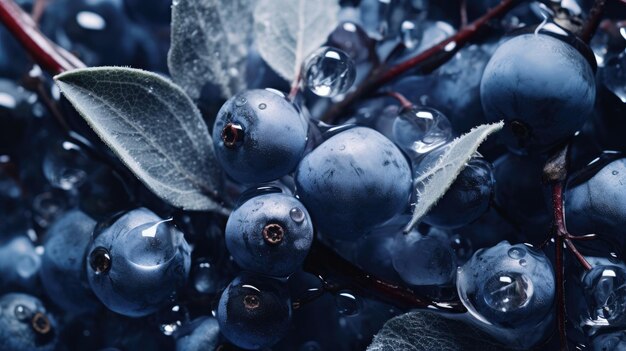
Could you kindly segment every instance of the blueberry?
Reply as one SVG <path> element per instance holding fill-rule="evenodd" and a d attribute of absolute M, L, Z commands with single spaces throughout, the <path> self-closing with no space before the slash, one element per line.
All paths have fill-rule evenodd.
<path fill-rule="evenodd" d="M 170 24 L 170 20 L 172 1 L 168 0 L 124 0 L 125 7 L 126 7 L 131 18 L 141 23 L 145 23 L 150 25 L 167 26 Z"/>
<path fill-rule="evenodd" d="M 123 215 L 109 227 L 96 231 L 87 251 L 86 260 L 87 278 L 94 293 L 106 307 L 115 312 L 130 317 L 140 317 L 156 312 L 167 300 L 175 295 L 177 289 L 184 285 L 190 270 L 190 249 L 181 232 L 146 208 L 138 208 Z"/>
<path fill-rule="evenodd" d="M 542 151 L 572 136 L 582 125 L 592 111 L 595 99 L 595 80 L 592 68 L 580 52 L 565 42 L 544 34 L 524 34 L 513 38 L 500 45 L 485 68 L 481 83 L 480 94 L 483 107 L 488 120 L 493 121 L 505 120 L 504 140 L 509 147 L 516 150 L 531 151 Z"/>
<path fill-rule="evenodd" d="M 542 183 L 543 167 L 545 163 L 545 157 L 521 156 L 509 153 L 500 157 L 494 162 L 495 190 L 494 200 L 501 213 L 514 224 L 520 227 L 523 233 L 530 235 L 534 241 L 542 241 L 549 230 L 552 220 L 549 205 L 549 196 L 544 190 Z"/>
<path fill-rule="evenodd" d="M 455 272 L 456 266 L 456 257 L 446 237 L 444 240 L 436 236 L 428 235 L 422 235 L 415 231 L 408 234 L 401 233 L 396 236 L 394 255 L 392 257 L 393 265 L 395 269 L 405 282 L 414 285 L 445 285 L 451 282 Z"/>
<path fill-rule="evenodd" d="M 458 228 L 474 221 L 488 210 L 495 184 L 492 167 L 490 163 L 483 159 L 474 157 L 470 160 L 451 186 L 444 195 L 423 219 L 424 222 L 437 227 L 444 228 Z"/>
<path fill-rule="evenodd" d="M 618 351 L 626 349 L 626 332 L 622 331 L 610 332 L 612 333 L 601 334 L 594 337 L 592 343 L 593 351 Z"/>
<path fill-rule="evenodd" d="M 583 183 L 568 186 L 564 196 L 565 216 L 568 230 L 575 235 L 581 235 L 593 233 L 621 243 L 625 242 L 623 229 L 626 225 L 626 189 L 623 185 L 626 181 L 626 159 L 618 159 L 606 165 L 592 177 Z"/>
<path fill-rule="evenodd" d="M 457 289 L 462 302 L 473 316 L 484 323 L 511 329 L 536 326 L 549 317 L 553 310 L 556 283 L 551 263 L 542 252 L 522 244 L 511 245 L 504 241 L 493 247 L 476 251 L 472 258 L 457 271 Z"/>
<path fill-rule="evenodd" d="M 213 130 L 214 144 L 218 160 L 226 173 L 235 180 L 244 183 L 254 183 L 275 180 L 293 171 L 303 155 L 307 140 L 307 129 L 302 117 L 293 105 L 283 96 L 268 90 L 248 90 L 235 95 L 224 104 L 218 113 Z"/>
<path fill-rule="evenodd" d="M 62 0 L 50 4 L 48 15 L 43 19 L 42 28 L 54 41 L 67 49 L 73 51 L 89 66 L 114 65 L 130 65 L 138 53 L 139 43 L 137 36 L 137 28 L 133 26 L 125 12 L 123 0 Z"/>
<path fill-rule="evenodd" d="M 67 312 L 76 314 L 94 311 L 99 305 L 98 301 L 91 291 L 85 275 L 83 259 L 96 224 L 94 220 L 79 210 L 73 210 L 66 213 L 52 224 L 46 234 L 44 244 L 44 252 L 41 259 L 42 263 L 42 268 L 39 275 L 47 296 L 57 305 Z"/>
<path fill-rule="evenodd" d="M 58 328 L 55 319 L 48 313 L 40 300 L 30 295 L 18 293 L 12 293 L 0 296 L 0 329 L 4 333 L 0 339 L 0 349 L 4 350 L 21 351 L 49 351 L 56 350 Z"/>
<path fill-rule="evenodd" d="M 244 269 L 272 276 L 287 276 L 299 268 L 307 254 L 313 239 L 313 228 L 311 219 L 305 207 L 297 199 L 288 195 L 275 193 L 254 197 L 232 212 L 228 220 L 225 232 L 227 248 L 239 266 Z"/>
<path fill-rule="evenodd" d="M 0 152 L 12 154 L 16 153 L 23 142 L 29 127 L 36 116 L 37 107 L 41 108 L 37 103 L 37 98 L 35 94 L 26 90 L 13 81 L 6 79 L 0 79 L 0 126 Z"/>
<path fill-rule="evenodd" d="M 8 240 L 0 246 L 0 291 L 6 292 L 11 291 L 34 292 L 38 291 L 39 286 L 38 277 L 41 267 L 42 261 L 32 241 L 26 235 L 19 235 Z"/>
<path fill-rule="evenodd" d="M 233 280 L 222 294 L 218 305 L 217 316 L 221 333 L 232 343 L 239 347 L 246 349 L 261 349 L 273 345 L 285 335 L 289 326 L 291 318 L 291 304 L 286 286 L 280 281 L 244 273 Z"/>
<path fill-rule="evenodd" d="M 177 336 L 176 347 L 176 351 L 192 351 L 215 350 L 218 346 L 220 331 L 218 323 L 216 319 L 211 317 L 202 317 L 191 322 L 186 328 L 187 330 L 180 335 Z"/>
<path fill-rule="evenodd" d="M 405 210 L 411 193 L 411 171 L 407 161 L 401 152 L 391 141 L 372 129 L 361 127 L 356 127 L 342 132 L 325 141 L 304 158 L 298 167 L 295 179 L 299 198 L 309 211 L 317 228 L 326 235 L 342 239 L 355 239 Z"/>

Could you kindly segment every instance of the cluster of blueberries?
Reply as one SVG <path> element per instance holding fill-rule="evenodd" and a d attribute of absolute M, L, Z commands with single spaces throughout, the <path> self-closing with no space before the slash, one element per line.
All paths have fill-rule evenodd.
<path fill-rule="evenodd" d="M 421 0 L 341 0 L 340 23 L 324 45 L 303 62 L 303 90 L 295 98 L 281 93 L 289 88 L 252 49 L 248 65 L 257 67 L 247 89 L 221 102 L 209 81 L 198 103 L 212 135 L 217 159 L 224 174 L 223 203 L 232 210 L 229 214 L 188 212 L 171 207 L 146 189 L 95 135 L 3 26 L 0 32 L 0 232 L 0 350 L 197 350 L 260 349 L 309 351 L 365 349 L 383 323 L 403 310 L 348 289 L 332 290 L 334 276 L 313 276 L 305 267 L 316 241 L 324 244 L 373 278 L 406 287 L 443 305 L 458 301 L 467 309 L 467 320 L 510 349 L 557 349 L 557 268 L 565 270 L 566 329 L 570 346 L 598 350 L 626 350 L 626 274 L 624 228 L 626 224 L 626 163 L 623 133 L 626 121 L 626 7 L 615 2 L 589 45 L 572 33 L 575 18 L 587 16 L 592 0 L 523 1 L 477 42 L 458 51 L 448 62 L 426 75 L 419 67 L 379 89 L 384 92 L 358 101 L 329 125 L 319 118 L 382 62 L 390 66 L 422 52 L 454 33 L 464 18 L 477 19 L 500 1 L 481 0 L 458 3 Z M 170 0 L 54 0 L 36 15 L 41 31 L 91 66 L 126 65 L 167 74 Z M 455 137 L 479 125 L 504 120 L 504 129 L 474 154 L 445 194 L 408 234 L 403 231 L 424 188 L 419 179 L 447 154 Z M 542 180 L 545 161 L 567 143 L 567 176 L 563 198 L 567 231 L 576 236 L 595 234 L 582 241 L 570 239 L 580 258 L 567 251 L 563 263 L 554 256 L 551 190 Z M 33 0 L 19 0 L 20 7 L 35 14 L 40 10 Z"/>

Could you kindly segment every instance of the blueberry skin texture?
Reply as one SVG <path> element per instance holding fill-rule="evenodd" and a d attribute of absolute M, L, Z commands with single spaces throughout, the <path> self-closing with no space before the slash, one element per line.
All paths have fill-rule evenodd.
<path fill-rule="evenodd" d="M 275 180 L 293 171 L 302 157 L 307 143 L 307 128 L 295 107 L 285 98 L 276 93 L 266 90 L 258 90 L 254 89 L 242 92 L 230 98 L 222 107 L 218 113 L 213 129 L 213 139 L 217 157 L 220 164 L 226 173 L 235 180 L 242 183 L 254 183 Z M 243 139 L 233 147 L 226 146 L 221 133 L 229 123 L 241 125 Z"/>
<path fill-rule="evenodd" d="M 406 209 L 412 186 L 412 176 L 410 167 L 405 157 L 391 141 L 375 130 L 363 127 L 356 127 L 337 134 L 321 144 L 304 158 L 298 167 L 295 179 L 299 198 L 309 211 L 316 227 L 325 235 L 339 239 L 354 240 L 361 236 L 374 227 L 390 219 Z"/>
<path fill-rule="evenodd" d="M 574 187 L 567 187 L 564 197 L 565 217 L 568 229 L 573 235 L 581 235 L 594 233 L 616 241 L 622 244 L 626 241 L 624 237 L 624 229 L 626 225 L 626 180 L 626 159 L 618 159 L 605 166 L 587 181 Z"/>
<path fill-rule="evenodd" d="M 39 292 L 39 288 L 38 275 L 40 271 L 42 263 L 41 257 L 36 253 L 34 244 L 28 237 L 21 235 L 13 238 L 0 246 L 0 291 L 4 292 L 15 291 L 34 293 Z"/>
<path fill-rule="evenodd" d="M 193 321 L 189 327 L 193 329 L 188 333 L 178 337 L 176 343 L 176 351 L 197 351 L 214 350 L 219 346 L 220 336 L 220 331 L 218 323 L 216 319 L 211 317 L 202 317 Z"/>
<path fill-rule="evenodd" d="M 216 317 L 219 324 L 221 333 L 232 343 L 241 348 L 255 350 L 271 346 L 280 340 L 286 333 L 291 320 L 291 304 L 286 285 L 280 281 L 269 278 L 244 273 L 232 281 L 222 294 L 219 303 Z"/>
<path fill-rule="evenodd" d="M 470 313 L 483 322 L 501 327 L 514 329 L 538 325 L 552 313 L 556 286 L 553 269 L 549 260 L 542 252 L 522 244 L 510 245 L 506 240 L 490 248 L 477 250 L 471 259 L 457 271 L 457 289 L 463 303 Z M 489 280 L 505 274 L 519 274 L 525 276 L 532 285 L 532 289 L 525 290 L 528 294 L 526 303 L 521 307 L 504 311 L 492 307 L 487 303 L 488 292 L 486 286 Z M 513 255 L 512 250 L 516 250 L 522 254 Z M 503 287 L 500 291 L 507 292 Z M 496 289 L 494 296 L 499 293 Z"/>
<path fill-rule="evenodd" d="M 575 133 L 592 112 L 596 93 L 594 73 L 588 62 L 575 48 L 560 40 L 544 34 L 523 34 L 508 40 L 498 48 L 488 63 L 482 78 L 480 90 L 481 101 L 488 121 L 504 120 L 506 124 L 502 138 L 510 149 L 525 152 L 542 151 L 564 140 Z"/>
<path fill-rule="evenodd" d="M 623 331 L 619 331 L 611 333 L 601 334 L 593 338 L 591 347 L 593 351 L 618 351 L 626 349 L 626 333 Z"/>
<path fill-rule="evenodd" d="M 46 309 L 40 300 L 30 295 L 19 293 L 11 293 L 0 296 L 0 350 L 23 351 L 49 351 L 56 350 L 56 346 L 58 339 L 58 328 L 55 319 L 47 313 Z M 44 334 L 36 331 L 32 325 L 32 320 L 36 313 L 42 313 L 47 319 L 50 331 Z M 22 306 L 24 313 L 21 315 L 15 311 L 18 306 Z"/>
<path fill-rule="evenodd" d="M 415 231 L 408 234 L 401 233 L 396 237 L 395 244 L 395 249 L 392 258 L 393 266 L 396 271 L 406 283 L 419 286 L 432 285 L 442 285 L 450 283 L 453 279 L 456 268 L 456 257 L 448 241 L 435 236 L 429 235 L 423 236 Z"/>
<path fill-rule="evenodd" d="M 155 312 L 174 295 L 177 289 L 183 286 L 189 274 L 191 261 L 190 248 L 181 232 L 167 223 L 156 224 L 163 220 L 147 208 L 138 208 L 127 213 L 115 221 L 110 227 L 95 233 L 86 255 L 86 267 L 89 284 L 97 297 L 107 308 L 117 313 L 130 317 L 141 317 Z M 110 261 L 109 270 L 98 273 L 90 263 L 90 258 L 103 248 L 108 251 Z"/>
<path fill-rule="evenodd" d="M 491 200 L 495 185 L 495 181 L 491 164 L 483 159 L 472 158 L 468 163 L 448 190 L 444 195 L 422 220 L 426 223 L 440 228 L 451 229 L 458 228 L 468 224 L 474 221 L 487 211 Z"/>
<path fill-rule="evenodd" d="M 313 239 L 313 227 L 311 219 L 305 207 L 293 196 L 278 193 L 257 196 L 247 201 L 231 213 L 225 228 L 226 245 L 229 251 L 239 266 L 243 269 L 271 276 L 284 277 L 289 275 L 299 268 L 307 255 Z M 267 241 L 263 233 L 266 225 L 277 224 L 283 229 L 284 233 L 282 240 L 276 244 Z M 292 218 L 291 213 L 292 209 L 299 209 L 297 217 Z"/>
<path fill-rule="evenodd" d="M 42 256 L 42 267 L 39 275 L 45 292 L 52 301 L 66 312 L 78 314 L 96 310 L 100 305 L 88 284 L 83 262 L 96 222 L 90 217 L 78 210 L 73 210 L 66 213 L 52 224 L 46 234 L 44 244 L 44 252 Z"/>

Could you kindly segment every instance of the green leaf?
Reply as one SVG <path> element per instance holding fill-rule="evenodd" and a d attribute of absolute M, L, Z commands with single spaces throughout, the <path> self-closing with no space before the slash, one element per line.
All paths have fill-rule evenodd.
<path fill-rule="evenodd" d="M 337 26 L 340 7 L 337 0 L 260 0 L 254 12 L 254 31 L 257 47 L 262 58 L 280 75 L 288 81 L 294 80 L 299 72 L 304 60 L 307 56 L 326 42 L 328 36 Z"/>
<path fill-rule="evenodd" d="M 200 113 L 191 100 L 181 89 L 168 80 L 156 74 L 136 69 L 117 67 L 101 67 L 74 70 L 56 76 L 55 80 L 61 91 L 99 136 L 146 186 L 162 199 L 174 206 L 188 210 L 222 210 L 217 197 L 222 178 L 215 156 L 211 137 Z"/>
<path fill-rule="evenodd" d="M 430 351 L 434 350 L 441 351 L 505 351 L 509 349 L 499 344 L 486 334 L 477 328 L 457 320 L 448 319 L 439 314 L 431 312 L 410 312 L 392 319 L 388 321 L 374 338 L 372 343 L 366 351 Z"/>
<path fill-rule="evenodd" d="M 483 141 L 491 134 L 500 130 L 503 126 L 503 121 L 498 123 L 481 125 L 473 129 L 467 133 L 457 138 L 447 145 L 443 153 L 436 162 L 422 173 L 417 175 L 415 181 L 418 198 L 411 220 L 405 228 L 405 232 L 409 232 L 419 221 L 437 202 L 446 192 L 466 165 L 467 161 L 471 158 Z"/>
<path fill-rule="evenodd" d="M 203 86 L 209 82 L 218 86 L 223 97 L 228 98 L 246 87 L 245 75 L 247 57 L 252 40 L 252 21 L 253 0 L 175 0 L 172 7 L 171 45 L 168 56 L 168 67 L 173 80 L 182 87 L 192 98 L 197 99 Z"/>

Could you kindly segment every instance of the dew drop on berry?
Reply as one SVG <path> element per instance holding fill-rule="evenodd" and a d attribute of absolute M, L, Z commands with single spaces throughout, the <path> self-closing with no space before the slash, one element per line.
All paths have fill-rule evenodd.
<path fill-rule="evenodd" d="M 258 107 L 261 111 L 262 110 L 266 109 L 267 105 L 264 103 L 262 103 L 258 105 Z"/>
<path fill-rule="evenodd" d="M 338 49 L 327 47 L 322 47 L 311 54 L 305 62 L 304 75 L 304 83 L 314 94 L 324 97 L 333 97 L 347 92 L 353 84 L 356 77 L 356 69 L 353 60 L 344 52 Z"/>
<path fill-rule="evenodd" d="M 289 215 L 291 216 L 290 217 L 294 222 L 299 223 L 303 222 L 305 218 L 305 214 L 304 213 L 300 208 L 296 207 L 295 207 L 291 209 Z"/>
<path fill-rule="evenodd" d="M 526 254 L 526 250 L 522 248 L 518 247 L 514 247 L 508 250 L 508 256 L 513 259 L 519 259 L 523 258 Z"/>
<path fill-rule="evenodd" d="M 531 281 L 526 275 L 514 272 L 503 272 L 494 276 L 486 282 L 484 298 L 486 303 L 492 308 L 504 312 L 513 311 L 523 306 L 532 298 L 533 292 L 533 285 Z"/>
<path fill-rule="evenodd" d="M 339 293 L 335 296 L 335 300 L 338 311 L 341 315 L 352 316 L 358 314 L 360 310 L 361 306 L 361 301 L 354 294 L 349 291 L 344 291 Z"/>
<path fill-rule="evenodd" d="M 23 305 L 20 304 L 16 306 L 14 310 L 14 314 L 17 319 L 21 321 L 25 321 L 31 317 L 32 313 L 29 308 Z"/>

